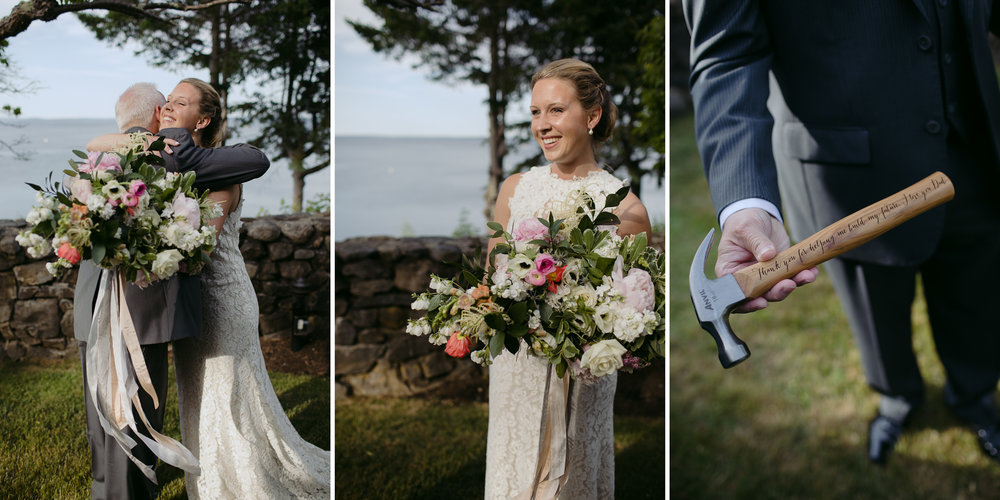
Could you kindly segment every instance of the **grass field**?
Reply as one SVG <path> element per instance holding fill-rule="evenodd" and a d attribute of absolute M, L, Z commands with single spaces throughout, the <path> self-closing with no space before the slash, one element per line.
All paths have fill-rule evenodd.
<path fill-rule="evenodd" d="M 753 356 L 730 370 L 720 368 L 713 339 L 698 326 L 689 299 L 687 279 L 691 256 L 709 229 L 717 224 L 694 142 L 691 118 L 671 120 L 670 145 L 670 310 L 670 494 L 674 499 L 765 498 L 929 498 L 933 499 L 990 498 L 1000 497 L 1000 466 L 980 454 L 975 439 L 944 408 L 942 397 L 943 375 L 930 338 L 924 303 L 919 302 L 914 306 L 915 344 L 928 391 L 928 400 L 902 438 L 885 468 L 869 464 L 866 453 L 868 422 L 876 412 L 877 398 L 867 387 L 853 338 L 828 279 L 822 270 L 818 281 L 797 291 L 787 300 L 754 314 L 732 316 L 733 329 L 749 346 Z M 716 257 L 709 258 L 709 274 Z"/>
<path fill-rule="evenodd" d="M 56 362 L 0 364 L 0 499 L 85 499 L 90 497 L 90 458 L 85 433 L 85 417 L 81 371 L 78 358 Z M 315 377 L 271 372 L 271 381 L 286 413 L 303 438 L 325 449 L 330 449 L 330 381 L 328 377 Z M 158 469 L 158 480 L 163 486 L 160 499 L 185 499 L 183 473 L 177 469 L 162 464 Z M 171 367 L 164 433 L 179 440 L 180 436 L 177 414 L 176 388 Z"/>
<path fill-rule="evenodd" d="M 336 498 L 344 500 L 411 499 L 471 499 L 483 497 L 484 487 L 488 406 L 484 403 L 420 398 L 376 399 L 355 398 L 345 402 L 338 402 L 335 409 L 335 479 Z M 615 414 L 616 498 L 662 500 L 665 492 L 664 418 Z"/>

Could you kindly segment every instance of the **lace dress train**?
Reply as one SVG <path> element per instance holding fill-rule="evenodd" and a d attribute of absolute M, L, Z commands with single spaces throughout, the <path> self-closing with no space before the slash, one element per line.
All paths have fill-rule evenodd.
<path fill-rule="evenodd" d="M 203 311 L 202 337 L 175 342 L 174 351 L 183 444 L 194 453 L 200 462 L 202 474 L 186 474 L 185 479 L 189 498 L 221 499 L 226 498 L 328 498 L 330 494 L 330 452 L 319 448 L 301 438 L 286 416 L 274 391 L 267 373 L 258 338 L 258 312 L 257 299 L 238 246 L 241 205 L 229 214 L 219 235 L 216 249 L 202 275 Z"/>

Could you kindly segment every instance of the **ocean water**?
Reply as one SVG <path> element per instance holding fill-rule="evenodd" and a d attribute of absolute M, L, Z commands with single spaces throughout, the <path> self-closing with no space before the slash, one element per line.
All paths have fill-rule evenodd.
<path fill-rule="evenodd" d="M 486 226 L 484 197 L 489 165 L 488 144 L 484 138 L 413 138 L 335 137 L 334 208 L 336 241 L 358 236 L 450 236 L 463 221 L 486 234 Z M 644 179 L 641 197 L 653 221 L 665 221 L 665 190 L 652 178 Z M 508 166 L 535 152 L 532 145 L 527 145 L 507 157 Z"/>
<path fill-rule="evenodd" d="M 3 181 L 0 185 L 0 219 L 22 219 L 34 203 L 35 191 L 24 183 L 29 182 L 41 185 L 51 171 L 53 181 L 61 181 L 64 169 L 69 168 L 68 160 L 75 159 L 72 150 L 84 150 L 87 142 L 95 136 L 117 131 L 115 120 L 110 119 L 7 119 L 0 121 L 0 140 L 9 143 L 24 137 L 27 142 L 16 148 L 30 157 L 27 161 L 17 160 L 7 151 L 0 149 L 0 170 Z M 244 185 L 245 202 L 242 215 L 248 217 L 255 217 L 263 210 L 273 214 L 278 213 L 283 198 L 289 205 L 292 197 L 292 177 L 286 161 L 274 161 L 265 175 Z M 331 174 L 328 168 L 307 177 L 304 192 L 305 200 L 314 200 L 318 195 L 331 193 Z M 238 130 L 234 130 L 234 136 L 228 143 L 238 143 L 242 139 Z"/>

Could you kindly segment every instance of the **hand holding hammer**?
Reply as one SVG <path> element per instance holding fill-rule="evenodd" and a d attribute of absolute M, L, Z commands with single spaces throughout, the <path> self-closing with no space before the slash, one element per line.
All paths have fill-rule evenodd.
<path fill-rule="evenodd" d="M 762 295 L 780 281 L 842 254 L 867 242 L 908 220 L 951 199 L 955 195 L 951 180 L 941 172 L 937 172 L 915 184 L 856 212 L 832 224 L 780 253 L 772 259 L 749 266 L 713 280 L 708 279 L 704 272 L 705 263 L 713 241 L 714 229 L 709 232 L 696 253 L 689 272 L 689 283 L 692 300 L 700 325 L 713 336 L 717 344 L 720 362 L 727 369 L 749 357 L 749 350 L 744 342 L 734 335 L 729 324 L 729 314 L 734 308 L 748 300 Z"/>

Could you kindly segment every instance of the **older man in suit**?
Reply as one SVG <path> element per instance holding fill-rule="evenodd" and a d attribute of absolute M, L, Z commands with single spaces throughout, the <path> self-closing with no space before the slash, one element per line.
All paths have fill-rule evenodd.
<path fill-rule="evenodd" d="M 869 385 L 881 395 L 878 413 L 869 425 L 869 458 L 884 463 L 912 412 L 924 402 L 925 389 L 912 347 L 910 313 L 917 275 L 921 276 L 937 351 L 946 373 L 945 399 L 952 412 L 976 432 L 984 451 L 996 459 L 1000 436 L 994 395 L 1000 375 L 1000 334 L 991 305 L 1000 302 L 996 265 L 1000 258 L 1000 206 L 991 191 L 1000 185 L 1000 94 L 986 35 L 999 24 L 991 2 L 967 0 L 816 0 L 764 0 L 737 2 L 684 0 L 684 13 L 692 34 L 691 82 L 699 147 L 722 230 L 716 271 L 721 274 L 771 257 L 790 243 L 782 224 L 781 203 L 794 238 L 800 238 L 940 169 L 953 179 L 956 198 L 826 265 L 855 334 Z M 813 269 L 776 285 L 766 296 L 744 304 L 746 312 L 762 308 L 816 277 Z"/>
<path fill-rule="evenodd" d="M 201 326 L 201 290 L 199 276 L 179 274 L 167 280 L 156 282 L 142 289 L 130 284 L 126 286 L 125 295 L 150 378 L 161 403 L 154 409 L 151 397 L 139 390 L 142 410 L 157 433 L 162 429 L 167 382 L 169 342 L 199 335 Z M 159 129 L 159 113 L 166 100 L 153 84 L 139 83 L 128 88 L 120 97 L 115 108 L 117 122 L 123 132 L 151 132 L 176 141 L 171 153 L 162 155 L 167 171 L 184 172 L 193 170 L 196 174 L 195 188 L 202 189 L 242 183 L 264 175 L 270 162 L 263 153 L 253 146 L 243 145 L 210 149 L 196 146 L 187 130 L 179 128 Z M 91 326 L 94 304 L 101 270 L 89 261 L 81 262 L 74 297 L 74 332 L 79 344 L 83 366 L 87 419 L 87 434 L 91 452 L 92 498 L 156 498 L 157 488 L 131 461 L 116 440 L 104 432 L 86 387 L 86 343 Z M 157 457 L 141 442 L 130 451 L 140 460 L 155 469 Z"/>

